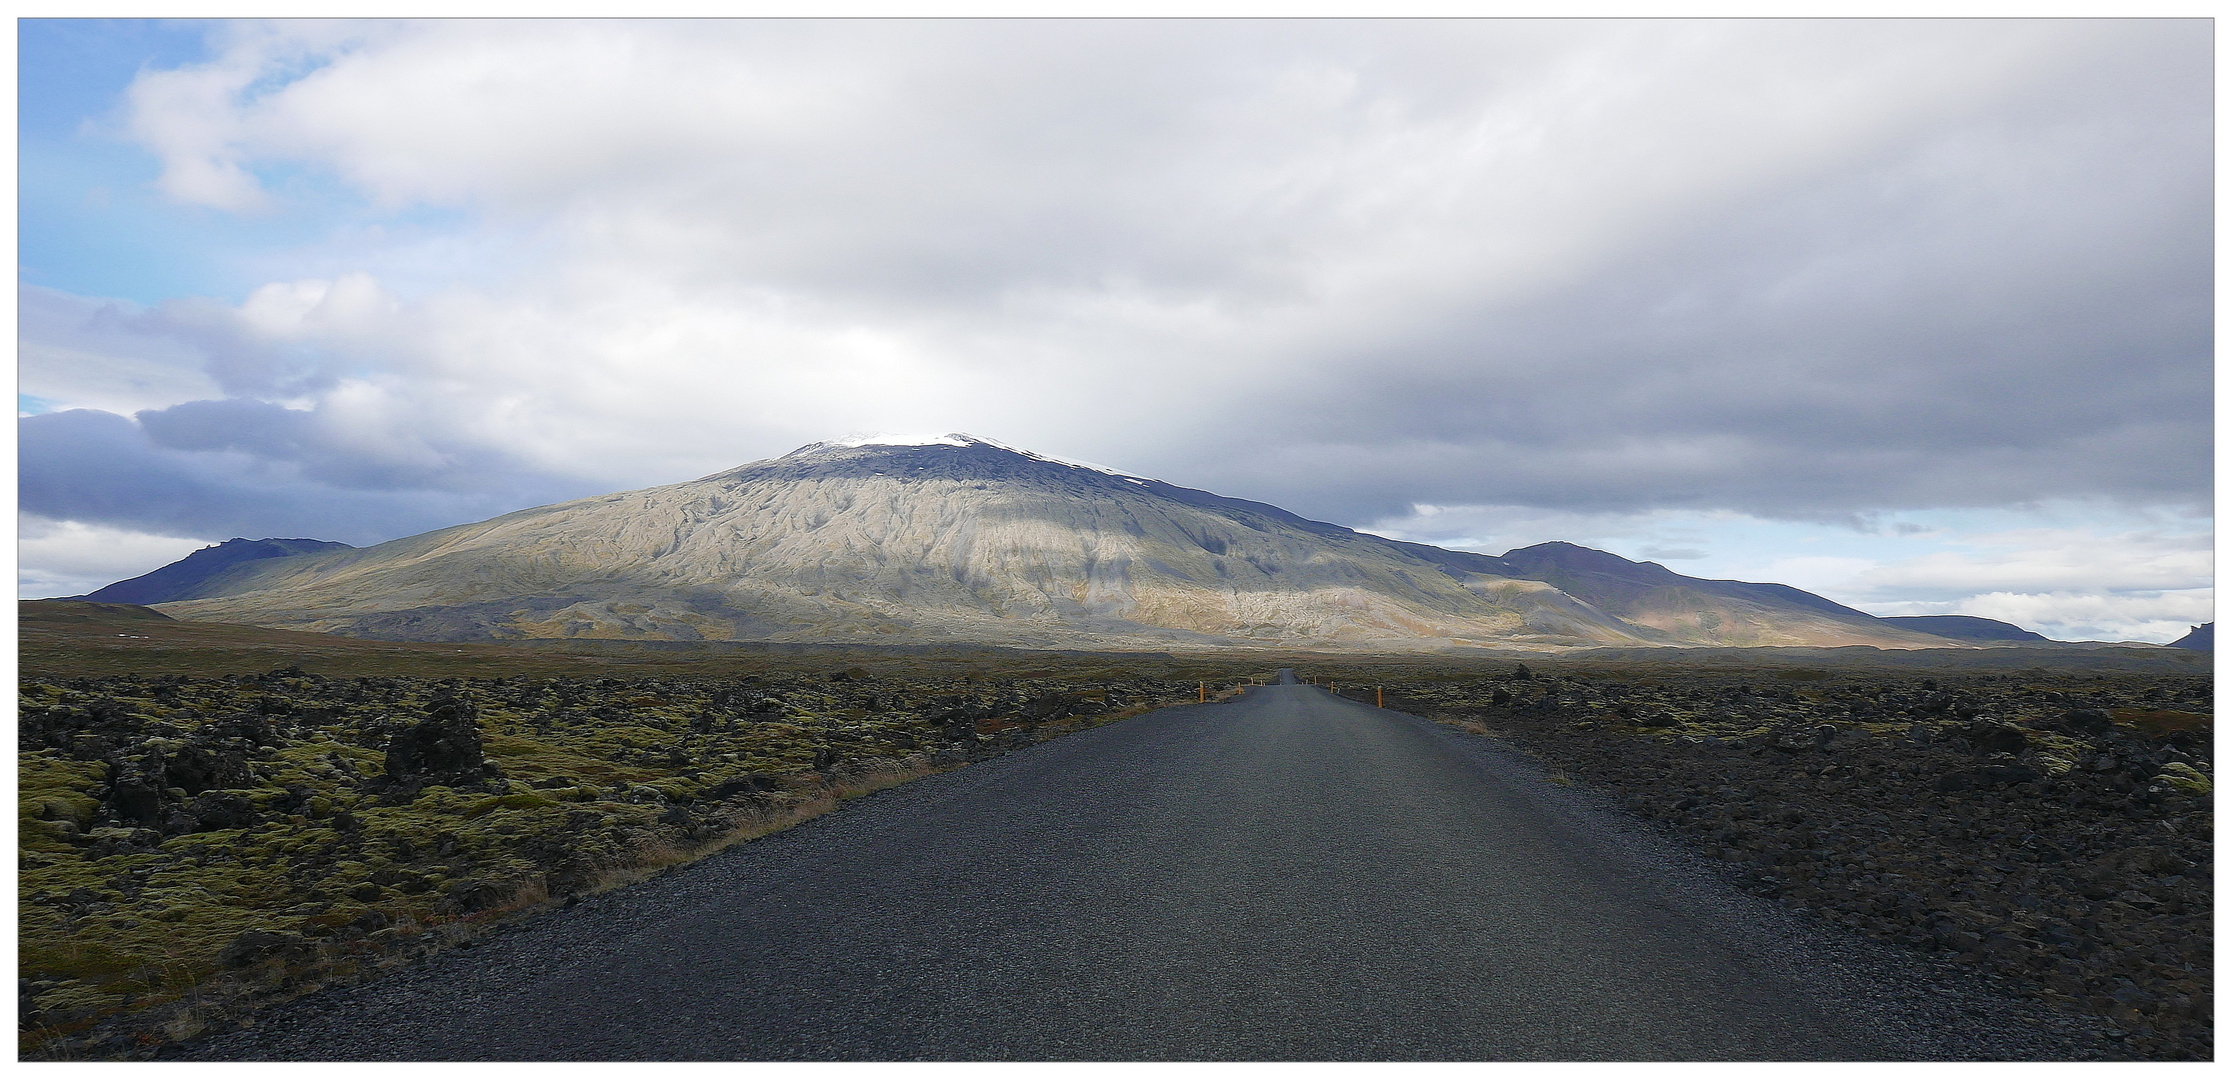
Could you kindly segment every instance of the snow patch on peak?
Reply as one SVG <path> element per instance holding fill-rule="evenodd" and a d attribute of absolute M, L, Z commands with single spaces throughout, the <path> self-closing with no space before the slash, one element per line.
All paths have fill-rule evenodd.
<path fill-rule="evenodd" d="M 974 444 L 999 445 L 964 433 L 950 433 L 939 435 L 884 432 L 871 434 L 854 433 L 837 439 L 810 443 L 783 456 L 796 457 L 829 450 L 856 448 L 868 446 L 893 446 L 897 447 L 945 445 L 963 447 Z"/>
<path fill-rule="evenodd" d="M 1088 461 L 1046 455 L 984 441 L 988 445 L 993 445 L 1031 459 L 1099 473 L 1141 484 L 1162 483 L 1151 478 L 1142 478 L 1126 472 Z"/>
<path fill-rule="evenodd" d="M 937 435 L 884 432 L 872 434 L 854 434 L 835 441 L 834 445 L 846 447 L 877 446 L 921 446 L 940 445 L 963 446 L 989 442 L 964 433 L 949 433 Z"/>

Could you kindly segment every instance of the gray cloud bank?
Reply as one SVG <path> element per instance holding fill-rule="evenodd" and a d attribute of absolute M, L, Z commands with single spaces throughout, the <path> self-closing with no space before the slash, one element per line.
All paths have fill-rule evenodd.
<path fill-rule="evenodd" d="M 149 424 L 97 410 L 72 410 L 19 420 L 19 508 L 47 519 L 93 523 L 160 535 L 214 538 L 305 536 L 365 545 L 591 492 L 537 477 L 503 474 L 463 490 L 441 490 L 405 483 L 381 487 L 350 460 L 287 451 L 308 449 L 268 435 L 273 427 L 308 426 L 274 422 L 267 413 L 217 439 L 200 423 L 256 407 L 235 402 L 201 402 L 142 416 Z M 156 433 L 187 439 L 167 445 L 150 436 Z"/>

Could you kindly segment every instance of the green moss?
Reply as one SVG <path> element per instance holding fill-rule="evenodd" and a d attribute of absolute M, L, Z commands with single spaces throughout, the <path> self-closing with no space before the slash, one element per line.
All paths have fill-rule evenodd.
<path fill-rule="evenodd" d="M 22 684 L 19 701 L 48 725 L 105 723 L 98 746 L 129 739 L 128 756 L 173 751 L 212 737 L 245 757 L 256 775 L 247 787 L 204 794 L 244 806 L 258 817 L 250 827 L 166 836 L 112 820 L 92 792 L 107 779 L 104 761 L 72 759 L 67 748 L 19 753 L 19 974 L 31 982 L 39 1025 L 73 1024 L 192 985 L 216 972 L 215 958 L 244 931 L 258 926 L 309 935 L 335 948 L 371 949 L 460 914 L 444 907 L 446 884 L 467 876 L 506 890 L 542 883 L 554 851 L 579 875 L 626 871 L 648 852 L 687 847 L 726 828 L 699 799 L 713 786 L 747 773 L 798 775 L 824 751 L 855 762 L 941 745 L 941 727 L 922 718 L 960 699 L 951 681 L 889 678 L 832 684 L 815 673 L 772 671 L 745 679 L 479 680 L 449 684 L 477 706 L 486 753 L 506 779 L 461 789 L 430 785 L 409 798 L 363 779 L 384 776 L 387 739 L 420 716 L 438 688 L 414 679 L 183 679 L 158 689 L 131 677 Z M 1061 682 L 974 683 L 966 701 L 992 715 L 1062 686 Z M 245 743 L 208 725 L 246 717 L 269 729 L 261 742 Z M 685 825 L 660 820 L 676 804 L 692 805 Z M 356 937 L 356 929 L 393 918 L 400 928 Z M 165 803 L 174 810 L 190 797 L 175 789 Z M 1154 684 L 1139 684 L 1130 693 L 1151 699 Z"/>
<path fill-rule="evenodd" d="M 2155 777 L 2153 781 L 2192 795 L 2209 795 L 2213 789 L 2213 784 L 2210 778 L 2193 767 L 2182 762 L 2172 761 L 2163 766 L 2163 772 Z"/>
<path fill-rule="evenodd" d="M 497 809 L 527 810 L 558 806 L 555 801 L 542 795 L 522 793 L 484 799 L 473 803 L 464 810 L 462 816 L 468 819 L 477 818 Z"/>
<path fill-rule="evenodd" d="M 88 793 L 105 778 L 106 765 L 98 761 L 73 761 L 47 752 L 19 753 L 17 773 L 19 792 L 19 812 L 26 818 L 53 820 L 67 819 L 82 824 L 89 823 L 99 804 Z"/>

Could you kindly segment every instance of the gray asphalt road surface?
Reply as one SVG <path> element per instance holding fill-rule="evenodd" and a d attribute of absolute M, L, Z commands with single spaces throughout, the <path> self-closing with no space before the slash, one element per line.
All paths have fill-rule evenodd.
<path fill-rule="evenodd" d="M 1685 862 L 1682 855 L 1482 739 L 1287 682 L 1224 703 L 1165 710 L 1070 736 L 861 800 L 839 813 L 560 912 L 376 984 L 306 998 L 249 1029 L 195 1045 L 190 1057 L 316 1059 L 1033 1059 L 1582 1060 L 1841 1059 L 2054 1056 L 2043 1028 L 2011 1019 L 2022 1006 L 1940 986 L 1859 944 L 1827 937 Z"/>

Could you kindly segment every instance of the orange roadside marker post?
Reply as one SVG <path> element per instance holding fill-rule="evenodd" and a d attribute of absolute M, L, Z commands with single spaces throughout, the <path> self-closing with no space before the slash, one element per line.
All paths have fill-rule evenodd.
<path fill-rule="evenodd" d="M 1200 703 L 1206 703 L 1206 684 L 1202 683 L 1200 686 Z"/>
<path fill-rule="evenodd" d="M 1375 687 L 1377 699 L 1377 707 L 1384 708 L 1384 689 Z"/>

